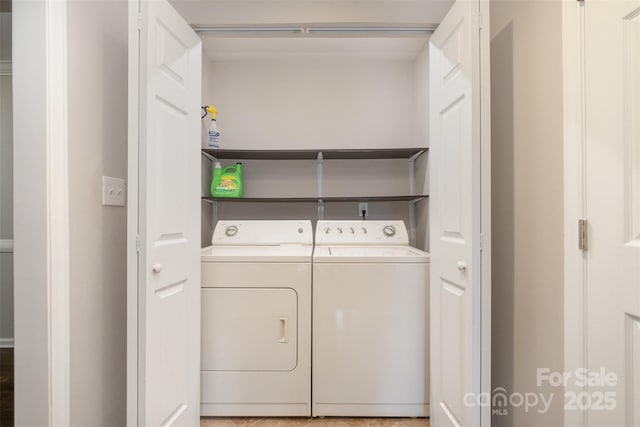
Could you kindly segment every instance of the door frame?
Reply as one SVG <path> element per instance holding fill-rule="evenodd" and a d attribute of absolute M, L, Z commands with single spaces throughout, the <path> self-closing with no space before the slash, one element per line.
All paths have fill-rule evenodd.
<path fill-rule="evenodd" d="M 128 0 L 128 7 L 128 110 L 128 119 L 127 212 L 127 224 L 137 224 L 139 217 L 139 96 L 140 54 L 140 24 L 139 20 L 141 4 L 140 0 Z M 126 239 L 127 255 L 127 330 L 126 421 L 126 426 L 138 426 L 138 407 L 139 401 L 138 378 L 139 365 L 138 354 L 138 302 L 139 298 L 138 279 L 139 241 L 138 230 L 128 226 Z M 136 405 L 130 404 L 130 396 L 136 396 Z M 138 31 L 130 31 L 138 27 Z"/>
<path fill-rule="evenodd" d="M 13 2 L 12 15 L 14 130 L 14 326 L 15 348 L 15 424 L 44 425 L 70 425 L 70 378 L 69 314 L 70 265 L 69 242 L 68 165 L 67 0 L 54 1 Z"/>
<path fill-rule="evenodd" d="M 483 393 L 491 393 L 492 384 L 491 379 L 491 353 L 492 341 L 491 328 L 492 274 L 491 267 L 492 263 L 491 226 L 491 100 L 490 57 L 491 34 L 490 29 L 490 0 L 479 0 L 480 38 L 479 52 L 480 56 L 480 177 L 480 216 L 481 234 L 480 238 L 481 252 L 481 290 L 480 295 L 481 301 L 478 305 L 481 310 L 480 318 L 481 322 L 479 334 L 481 338 L 480 351 L 480 385 L 479 390 Z M 491 405 L 481 405 L 480 410 L 480 426 L 491 426 Z M 484 55 L 487 60 L 481 61 Z M 489 79 L 482 77 L 488 75 Z M 482 54 L 489 51 L 488 55 Z"/>
<path fill-rule="evenodd" d="M 586 254 L 578 248 L 578 219 L 586 218 L 586 161 L 585 98 L 586 92 L 585 81 L 585 24 L 584 1 L 563 0 L 562 16 L 563 28 L 563 128 L 564 219 L 564 276 L 564 372 L 573 372 L 577 369 L 586 367 L 587 343 L 587 299 Z M 587 411 L 574 410 L 564 412 L 564 425 L 586 426 Z M 565 391 L 578 392 L 587 390 L 583 387 L 578 387 L 569 383 Z"/>

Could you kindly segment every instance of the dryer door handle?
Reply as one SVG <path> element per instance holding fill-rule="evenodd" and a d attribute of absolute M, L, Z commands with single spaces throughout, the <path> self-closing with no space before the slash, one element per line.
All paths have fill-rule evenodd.
<path fill-rule="evenodd" d="M 289 319 L 285 317 L 282 317 L 279 319 L 280 323 L 280 337 L 279 342 L 282 343 L 287 343 L 289 342 L 288 331 L 288 321 Z"/>

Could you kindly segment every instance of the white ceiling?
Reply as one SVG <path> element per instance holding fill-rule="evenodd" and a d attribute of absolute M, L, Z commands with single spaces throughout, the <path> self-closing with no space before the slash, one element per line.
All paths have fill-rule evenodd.
<path fill-rule="evenodd" d="M 439 23 L 454 0 L 169 0 L 189 24 L 196 25 L 312 23 L 339 23 L 343 22 L 356 23 L 419 23 L 426 24 Z"/>

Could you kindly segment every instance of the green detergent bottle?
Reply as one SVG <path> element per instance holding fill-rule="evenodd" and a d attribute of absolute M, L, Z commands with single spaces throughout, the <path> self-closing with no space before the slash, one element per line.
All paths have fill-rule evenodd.
<path fill-rule="evenodd" d="M 220 197 L 239 198 L 243 197 L 242 168 L 242 164 L 238 163 L 234 165 L 222 168 L 219 162 L 216 162 L 213 173 L 211 188 L 211 193 L 213 197 Z"/>

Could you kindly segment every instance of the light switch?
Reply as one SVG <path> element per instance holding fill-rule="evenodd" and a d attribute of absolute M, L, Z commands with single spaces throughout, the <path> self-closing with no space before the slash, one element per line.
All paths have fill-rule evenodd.
<path fill-rule="evenodd" d="M 105 176 L 103 176 L 103 205 L 108 206 L 125 206 L 125 199 L 126 195 L 125 190 L 125 180 L 123 179 Z"/>

